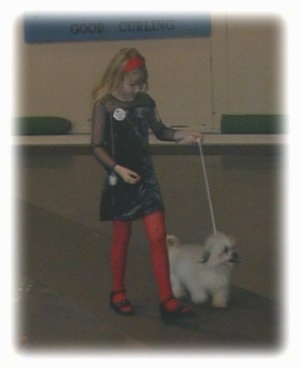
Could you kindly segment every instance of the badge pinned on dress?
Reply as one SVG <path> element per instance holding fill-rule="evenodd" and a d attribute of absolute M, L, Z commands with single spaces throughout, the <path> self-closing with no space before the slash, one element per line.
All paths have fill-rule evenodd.
<path fill-rule="evenodd" d="M 123 121 L 126 117 L 126 111 L 121 108 L 116 108 L 118 109 L 115 109 L 113 113 L 113 117 L 118 121 Z"/>

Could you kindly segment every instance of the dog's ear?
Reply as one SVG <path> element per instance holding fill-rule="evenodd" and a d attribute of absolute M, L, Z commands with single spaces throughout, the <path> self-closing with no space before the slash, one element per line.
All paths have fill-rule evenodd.
<path fill-rule="evenodd" d="M 167 240 L 167 245 L 170 247 L 179 246 L 179 241 L 177 237 L 173 235 L 167 235 L 166 242 Z"/>
<path fill-rule="evenodd" d="M 210 252 L 206 250 L 203 252 L 202 258 L 198 261 L 201 263 L 206 263 L 208 260 L 210 256 Z"/>

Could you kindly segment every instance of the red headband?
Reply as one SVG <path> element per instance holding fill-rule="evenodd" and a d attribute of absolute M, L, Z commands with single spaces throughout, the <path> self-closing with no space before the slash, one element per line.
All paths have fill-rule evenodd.
<path fill-rule="evenodd" d="M 126 74 L 127 73 L 133 70 L 141 67 L 145 65 L 145 61 L 143 57 L 139 56 L 134 56 L 136 57 L 131 58 L 124 67 L 123 70 Z"/>

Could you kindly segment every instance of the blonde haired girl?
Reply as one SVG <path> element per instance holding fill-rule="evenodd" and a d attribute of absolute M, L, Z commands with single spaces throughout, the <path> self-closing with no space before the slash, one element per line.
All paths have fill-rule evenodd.
<path fill-rule="evenodd" d="M 122 48 L 115 56 L 111 61 L 108 66 L 101 80 L 99 85 L 95 90 L 93 95 L 95 100 L 101 99 L 105 94 L 112 92 L 120 85 L 124 77 L 125 72 L 124 67 L 129 59 L 139 58 L 144 59 L 135 48 Z M 145 65 L 142 65 L 138 68 L 131 70 L 131 76 L 136 78 L 137 81 L 140 80 L 143 91 L 146 91 L 148 87 L 148 74 Z"/>
<path fill-rule="evenodd" d="M 191 309 L 175 299 L 171 289 L 169 273 L 169 265 L 166 242 L 166 233 L 163 201 L 149 151 L 148 133 L 150 128 L 158 139 L 169 141 L 179 141 L 187 137 L 197 139 L 202 137 L 200 132 L 179 131 L 166 127 L 162 122 L 157 111 L 155 101 L 146 93 L 148 82 L 148 74 L 144 57 L 135 49 L 126 48 L 119 51 L 113 58 L 108 66 L 98 87 L 94 93 L 95 101 L 93 111 L 92 144 L 94 155 L 107 172 L 101 199 L 100 220 L 111 220 L 113 225 L 113 239 L 111 249 L 111 265 L 113 281 L 110 297 L 110 307 L 119 314 L 130 315 L 134 314 L 134 309 L 126 294 L 125 285 L 125 276 L 127 257 L 127 252 L 131 234 L 132 221 L 142 217 L 147 237 L 150 242 L 152 267 L 158 288 L 160 302 L 159 309 L 163 320 L 180 319 L 191 315 Z"/>

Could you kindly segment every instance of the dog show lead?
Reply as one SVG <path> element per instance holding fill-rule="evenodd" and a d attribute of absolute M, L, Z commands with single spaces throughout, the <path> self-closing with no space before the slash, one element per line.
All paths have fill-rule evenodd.
<path fill-rule="evenodd" d="M 150 243 L 152 269 L 156 280 L 160 302 L 158 306 L 162 320 L 180 319 L 192 315 L 192 310 L 174 297 L 171 287 L 168 255 L 166 241 L 166 230 L 163 199 L 153 166 L 149 148 L 149 127 L 158 139 L 166 141 L 201 140 L 203 136 L 199 131 L 177 130 L 169 128 L 161 121 L 154 101 L 146 92 L 148 85 L 148 73 L 144 57 L 135 48 L 123 48 L 115 55 L 109 64 L 98 86 L 94 92 L 94 103 L 92 121 L 92 145 L 94 156 L 104 168 L 107 173 L 101 195 L 100 220 L 105 221 L 112 221 L 113 235 L 110 257 L 112 276 L 112 286 L 109 303 L 111 308 L 116 312 L 122 315 L 132 315 L 135 311 L 133 306 L 127 297 L 125 285 L 125 278 L 128 247 L 131 235 L 132 222 L 137 219 L 142 219 L 147 237 Z"/>
<path fill-rule="evenodd" d="M 208 200 L 210 213 L 212 224 L 213 232 L 216 236 L 217 232 L 215 220 L 212 202 L 211 197 L 209 184 L 207 175 L 205 162 L 203 152 L 202 146 L 201 139 L 198 138 L 196 141 L 197 141 L 199 149 L 199 152 L 201 159 L 203 174 L 205 186 Z"/>

